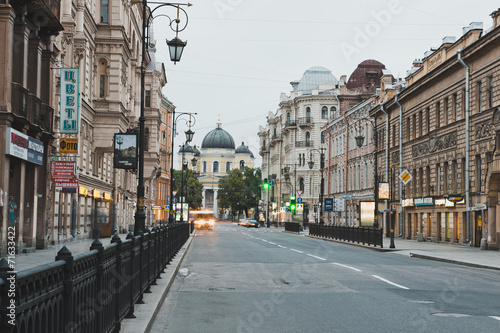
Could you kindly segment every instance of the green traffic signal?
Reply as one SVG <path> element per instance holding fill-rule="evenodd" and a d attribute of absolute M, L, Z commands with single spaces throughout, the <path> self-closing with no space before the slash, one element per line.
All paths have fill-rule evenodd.
<path fill-rule="evenodd" d="M 268 179 L 266 178 L 265 177 L 263 184 L 263 188 L 267 190 L 269 187 Z"/>
<path fill-rule="evenodd" d="M 296 197 L 294 196 L 292 197 L 290 197 L 290 209 L 291 211 L 295 211 L 296 209 Z"/>

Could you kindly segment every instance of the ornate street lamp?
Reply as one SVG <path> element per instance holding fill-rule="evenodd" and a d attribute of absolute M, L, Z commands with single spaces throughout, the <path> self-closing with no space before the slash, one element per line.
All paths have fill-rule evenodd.
<path fill-rule="evenodd" d="M 310 159 L 308 163 L 309 169 L 313 169 L 314 165 L 313 157 L 312 154 L 314 150 L 320 154 L 320 165 L 321 181 L 319 197 L 319 222 L 323 221 L 323 204 L 324 182 L 324 155 L 323 150 L 324 152 L 325 148 L 321 148 L 317 149 L 310 149 Z"/>
<path fill-rule="evenodd" d="M 188 23 L 188 16 L 185 10 L 179 6 L 191 6 L 191 3 L 161 3 L 151 10 L 148 6 L 148 0 L 138 0 L 133 3 L 142 4 L 142 34 L 141 38 L 142 46 L 141 73 L 141 99 L 139 123 L 139 152 L 138 175 L 137 198 L 137 209 L 135 215 L 135 222 L 134 233 L 137 235 L 143 233 L 145 227 L 146 213 L 145 215 L 144 166 L 145 136 L 145 84 L 146 60 L 146 45 L 149 45 L 149 26 L 153 18 L 153 13 L 158 9 L 167 6 L 177 8 L 177 17 L 173 20 L 165 14 L 170 20 L 170 26 L 172 30 L 176 32 L 176 39 L 179 31 L 183 31 L 186 27 Z M 180 60 L 182 49 L 179 48 L 180 44 L 184 43 L 183 48 L 186 44 L 184 42 L 180 43 L 177 40 L 173 45 L 177 44 L 176 51 L 176 57 L 174 63 Z M 186 18 L 185 24 L 179 29 L 181 10 Z"/>

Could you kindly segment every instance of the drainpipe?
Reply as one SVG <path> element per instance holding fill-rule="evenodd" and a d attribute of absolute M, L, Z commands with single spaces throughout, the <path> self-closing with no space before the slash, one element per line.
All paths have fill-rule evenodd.
<path fill-rule="evenodd" d="M 385 141 L 386 145 L 385 150 L 385 164 L 386 168 L 385 173 L 385 179 L 388 183 L 389 181 L 389 117 L 388 113 L 384 110 L 384 103 L 380 103 L 381 110 L 386 116 L 386 136 Z M 389 218 L 388 209 L 389 205 L 388 204 L 388 200 L 385 200 L 386 224 L 387 227 L 388 223 L 388 216 Z M 387 235 L 387 231 L 386 229 L 386 233 Z"/>
<path fill-rule="evenodd" d="M 395 94 L 395 102 L 399 107 L 399 167 L 400 173 L 402 167 L 403 161 L 403 157 L 402 128 L 402 123 L 403 125 L 402 117 L 403 113 L 402 106 L 399 102 L 398 99 L 398 94 Z M 403 183 L 401 179 L 399 179 L 399 187 L 400 209 L 400 233 L 399 237 L 402 237 L 404 233 L 403 231 L 404 225 L 403 201 L 402 188 L 403 190 Z"/>
<path fill-rule="evenodd" d="M 470 71 L 470 67 L 463 61 L 462 57 L 462 53 L 463 49 L 457 51 L 458 56 L 458 60 L 460 64 L 464 66 L 466 70 L 465 83 L 465 126 L 466 146 L 465 151 L 466 155 L 465 170 L 465 181 L 466 203 L 466 209 L 467 231 L 467 237 L 466 242 L 469 243 L 470 241 L 471 230 L 470 219 L 470 197 L 469 164 L 470 145 L 469 122 L 469 99 Z"/>
<path fill-rule="evenodd" d="M 346 153 L 345 164 L 345 194 L 347 194 L 348 190 L 348 166 L 349 146 L 349 125 L 344 111 L 342 111 L 343 118 L 345 122 L 346 126 L 346 134 L 345 149 Z M 347 205 L 347 200 L 345 200 L 345 208 L 344 206 L 345 212 L 345 225 L 348 226 Z"/>

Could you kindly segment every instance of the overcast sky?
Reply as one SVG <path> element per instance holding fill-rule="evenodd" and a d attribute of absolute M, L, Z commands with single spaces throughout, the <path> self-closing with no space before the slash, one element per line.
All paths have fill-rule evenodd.
<path fill-rule="evenodd" d="M 157 41 L 157 60 L 165 64 L 168 83 L 162 91 L 177 107 L 177 112 L 197 112 L 193 144 L 200 146 L 205 135 L 216 126 L 216 122 L 220 117 L 224 129 L 232 135 L 237 148 L 243 140 L 253 152 L 256 158 L 256 166 L 260 166 L 258 130 L 260 125 L 265 125 L 268 112 L 277 110 L 281 92 L 291 93 L 290 81 L 299 80 L 307 69 L 314 66 L 322 66 L 330 69 L 337 80 L 344 74 L 348 78 L 360 62 L 367 59 L 374 59 L 382 62 L 395 77 L 404 78 L 414 59 L 423 57 L 425 51 L 441 45 L 442 38 L 446 36 L 462 36 L 462 28 L 473 22 L 483 22 L 485 31 L 492 26 L 491 13 L 500 7 L 498 1 L 490 0 L 473 1 L 457 0 L 358 0 L 344 1 L 310 0 L 306 1 L 286 0 L 190 0 L 193 6 L 186 9 L 189 16 L 189 25 L 178 37 L 188 42 L 180 62 L 175 65 L 170 62 L 165 40 L 174 38 L 174 33 L 167 27 L 167 18 L 157 17 L 154 22 L 155 37 Z M 188 129 L 183 121 L 179 121 L 175 145 L 175 152 L 185 139 L 184 131 Z M 172 9 L 159 9 L 156 14 L 172 14 Z"/>

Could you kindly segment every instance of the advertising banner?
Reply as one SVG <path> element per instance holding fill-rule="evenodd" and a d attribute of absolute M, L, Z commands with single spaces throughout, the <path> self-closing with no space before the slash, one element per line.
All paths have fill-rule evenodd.
<path fill-rule="evenodd" d="M 374 223 L 375 202 L 373 201 L 361 201 L 359 202 L 360 214 L 360 226 L 363 227 L 373 227 Z"/>
<path fill-rule="evenodd" d="M 8 127 L 6 129 L 6 154 L 11 155 L 35 164 L 43 165 L 43 161 L 44 145 L 42 142 L 35 139 L 27 135 L 12 128 Z"/>
<path fill-rule="evenodd" d="M 137 169 L 137 157 L 138 145 L 137 134 L 128 134 L 118 133 L 114 135 L 114 168 L 121 169 Z"/>

